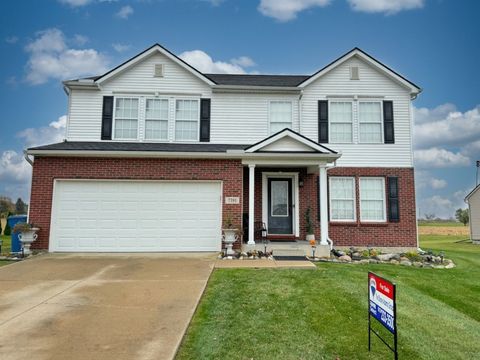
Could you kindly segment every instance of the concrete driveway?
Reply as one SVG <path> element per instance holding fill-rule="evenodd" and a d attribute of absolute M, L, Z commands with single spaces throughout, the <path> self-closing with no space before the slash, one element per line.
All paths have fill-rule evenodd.
<path fill-rule="evenodd" d="M 198 303 L 213 267 L 215 255 L 182 255 L 170 254 L 134 255 L 130 254 L 108 255 L 73 255 L 47 254 L 19 263 L 0 267 L 0 360 L 13 359 L 169 359 L 173 357 Z"/>

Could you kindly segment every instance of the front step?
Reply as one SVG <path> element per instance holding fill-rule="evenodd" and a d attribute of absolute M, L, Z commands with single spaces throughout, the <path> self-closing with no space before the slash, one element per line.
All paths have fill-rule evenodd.
<path fill-rule="evenodd" d="M 267 242 L 267 251 L 273 251 L 273 255 L 280 256 L 312 256 L 312 251 L 311 247 L 307 241 L 298 241 L 294 242 Z M 317 244 L 315 254 L 316 257 L 330 257 L 330 247 L 327 245 L 321 245 Z M 243 244 L 243 251 L 247 252 L 252 250 L 263 251 L 265 246 L 261 243 L 257 243 L 254 245 Z"/>

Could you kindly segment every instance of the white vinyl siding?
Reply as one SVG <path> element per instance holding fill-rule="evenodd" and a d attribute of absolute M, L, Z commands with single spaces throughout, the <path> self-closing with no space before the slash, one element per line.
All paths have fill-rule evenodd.
<path fill-rule="evenodd" d="M 168 99 L 146 99 L 145 116 L 145 140 L 168 140 L 168 130 L 169 108 L 169 103 Z"/>
<path fill-rule="evenodd" d="M 176 100 L 175 119 L 175 140 L 180 141 L 197 141 L 199 132 L 199 100 Z"/>
<path fill-rule="evenodd" d="M 353 102 L 354 118 L 353 143 L 330 144 L 329 147 L 343 154 L 337 161 L 337 166 L 342 167 L 413 167 L 412 134 L 413 112 L 411 108 L 411 100 L 409 91 L 388 77 L 383 73 L 369 65 L 359 58 L 353 57 L 340 65 L 304 88 L 301 100 L 301 134 L 312 139 L 318 139 L 318 100 L 338 101 L 348 99 Z M 359 142 L 357 111 L 358 103 L 362 101 L 386 101 L 393 101 L 395 144 L 372 144 Z M 361 75 L 359 80 L 350 80 L 350 66 L 358 66 Z"/>
<path fill-rule="evenodd" d="M 355 221 L 356 217 L 355 210 L 355 179 L 352 177 L 330 177 L 330 221 Z"/>
<path fill-rule="evenodd" d="M 138 115 L 139 113 L 138 108 L 139 102 L 137 98 L 115 98 L 114 123 L 114 138 L 122 140 L 123 139 L 134 140 L 138 138 Z"/>
<path fill-rule="evenodd" d="M 329 104 L 329 126 L 330 132 L 329 136 L 330 142 L 335 143 L 352 143 L 353 139 L 353 109 L 352 102 L 341 101 L 331 101 Z"/>
<path fill-rule="evenodd" d="M 359 143 L 383 143 L 383 126 L 382 103 L 378 101 L 371 102 L 361 101 L 358 105 L 359 133 Z"/>
<path fill-rule="evenodd" d="M 270 134 L 276 133 L 286 128 L 292 128 L 292 102 L 288 101 L 271 101 L 270 104 L 269 114 L 270 122 Z"/>
<path fill-rule="evenodd" d="M 385 178 L 360 178 L 360 220 L 367 222 L 386 222 L 386 209 Z"/>

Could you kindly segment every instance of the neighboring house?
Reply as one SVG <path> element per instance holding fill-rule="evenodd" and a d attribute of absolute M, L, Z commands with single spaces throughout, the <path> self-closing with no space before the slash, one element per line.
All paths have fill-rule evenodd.
<path fill-rule="evenodd" d="M 256 241 L 254 229 L 259 222 L 266 223 L 269 238 L 276 240 L 305 239 L 305 211 L 310 207 L 317 239 L 323 245 L 333 242 L 335 246 L 417 247 L 412 139 L 413 115 L 411 103 L 420 92 L 420 88 L 356 47 L 313 75 L 233 75 L 201 73 L 158 44 L 100 76 L 63 82 L 68 98 L 68 117 L 65 142 L 27 149 L 27 154 L 34 157 L 29 220 L 41 227 L 36 247 L 57 251 L 220 251 L 222 221 L 229 217 L 251 245 Z"/>
<path fill-rule="evenodd" d="M 470 237 L 473 243 L 480 244 L 480 193 L 479 188 L 480 190 L 480 185 L 478 185 L 466 196 L 465 201 L 468 205 L 469 209 L 469 219 L 470 233 Z"/>

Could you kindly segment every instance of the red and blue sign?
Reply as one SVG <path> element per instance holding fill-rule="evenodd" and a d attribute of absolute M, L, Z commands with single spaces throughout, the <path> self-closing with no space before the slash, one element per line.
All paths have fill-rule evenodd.
<path fill-rule="evenodd" d="M 396 332 L 396 323 L 395 319 L 396 315 L 395 296 L 395 285 L 389 281 L 373 273 L 369 273 L 369 313 L 394 335 Z"/>

